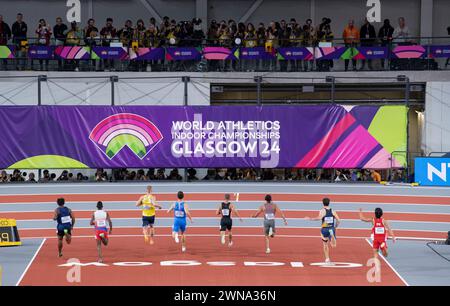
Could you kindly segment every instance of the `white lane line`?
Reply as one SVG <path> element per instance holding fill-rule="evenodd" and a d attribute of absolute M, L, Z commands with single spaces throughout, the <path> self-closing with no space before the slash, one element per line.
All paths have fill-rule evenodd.
<path fill-rule="evenodd" d="M 236 195 L 236 202 L 239 202 L 239 197 L 240 193 L 238 192 Z"/>
<path fill-rule="evenodd" d="M 379 255 L 383 260 L 391 269 L 401 280 L 406 286 L 410 286 L 406 281 L 400 274 L 389 262 L 381 253 Z M 369 239 L 367 238 L 366 237 L 366 241 L 372 248 L 372 244 L 371 244 Z"/>
<path fill-rule="evenodd" d="M 26 274 L 29 269 L 34 261 L 36 257 L 40 251 L 45 242 L 47 238 L 44 238 L 40 245 L 33 256 L 29 263 L 16 284 L 16 286 L 20 286 L 19 285 L 23 278 Z"/>
<path fill-rule="evenodd" d="M 416 237 L 395 237 L 399 240 L 405 240 L 434 241 L 444 241 L 445 239 L 428 238 Z M 286 235 L 280 234 L 276 237 L 287 238 L 320 238 L 320 235 Z M 142 237 L 142 234 L 121 234 L 117 235 L 115 234 L 111 234 L 110 237 Z M 196 237 L 219 237 L 221 234 L 189 234 L 189 236 Z M 233 237 L 262 237 L 262 235 L 252 234 L 234 234 Z M 340 239 L 363 239 L 367 240 L 367 237 L 359 236 L 339 236 Z M 37 239 L 41 238 L 50 239 L 57 239 L 57 236 L 49 236 L 45 237 L 24 237 L 20 239 Z M 80 235 L 78 236 L 72 236 L 72 238 L 91 238 L 95 235 Z M 172 234 L 162 234 L 156 236 L 160 237 L 172 237 Z"/>
<path fill-rule="evenodd" d="M 405 232 L 438 233 L 443 234 L 443 231 L 429 230 L 405 229 L 397 229 L 397 231 Z M 317 226 L 288 226 L 280 225 L 279 228 L 290 229 L 316 229 L 317 231 Z M 37 227 L 33 228 L 20 228 L 20 231 L 49 230 L 54 230 L 56 227 Z M 114 228 L 133 229 L 142 229 L 142 226 L 131 225 L 129 226 L 114 226 Z M 248 225 L 246 226 L 236 225 L 235 228 L 247 229 L 248 228 L 252 229 L 253 228 L 260 229 L 261 226 Z M 212 228 L 216 229 L 216 226 L 206 225 L 199 225 L 191 225 L 188 227 L 195 228 Z M 339 227 L 339 229 L 350 230 L 359 230 L 370 231 L 370 228 L 349 228 Z M 94 230 L 93 226 L 76 226 L 74 230 L 81 229 L 90 229 Z M 172 228 L 172 225 L 163 225 L 156 228 Z M 436 240 L 436 238 L 432 238 L 432 240 Z"/>

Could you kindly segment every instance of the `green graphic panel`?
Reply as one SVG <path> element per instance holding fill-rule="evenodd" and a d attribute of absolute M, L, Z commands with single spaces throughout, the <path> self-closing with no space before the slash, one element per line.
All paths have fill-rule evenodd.
<path fill-rule="evenodd" d="M 106 150 L 106 154 L 111 158 L 117 154 L 124 146 L 128 146 L 138 157 L 143 158 L 146 153 L 146 149 L 144 143 L 137 137 L 133 135 L 127 134 L 122 134 L 114 137 L 108 145 Z"/>
<path fill-rule="evenodd" d="M 88 166 L 74 159 L 63 156 L 53 155 L 39 155 L 22 160 L 8 167 L 8 169 L 41 169 L 45 168 L 58 169 L 82 169 L 89 168 Z"/>
<path fill-rule="evenodd" d="M 406 166 L 407 134 L 407 118 L 408 108 L 405 106 L 381 106 L 371 123 L 368 130 L 371 135 L 390 153 L 394 155 L 394 157 L 401 165 Z"/>

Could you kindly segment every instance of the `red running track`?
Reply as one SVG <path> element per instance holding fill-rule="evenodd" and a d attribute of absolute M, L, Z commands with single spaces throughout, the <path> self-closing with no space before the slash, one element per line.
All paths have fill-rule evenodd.
<path fill-rule="evenodd" d="M 373 285 L 405 285 L 402 281 L 386 263 L 381 261 L 381 283 L 369 283 L 367 277 L 370 267 L 366 266 L 367 260 L 371 258 L 372 251 L 368 243 L 363 239 L 339 239 L 337 252 L 332 252 L 332 260 L 336 262 L 356 263 L 363 266 L 348 268 L 335 268 L 311 266 L 310 264 L 323 261 L 321 240 L 317 238 L 302 238 L 276 237 L 271 242 L 272 254 L 264 254 L 264 241 L 262 237 L 234 237 L 235 245 L 231 248 L 221 245 L 218 237 L 188 237 L 187 253 L 181 253 L 180 246 L 168 237 L 156 237 L 156 243 L 152 246 L 144 244 L 142 237 L 111 237 L 109 246 L 104 251 L 105 266 L 86 266 L 80 268 L 80 283 L 67 283 L 67 273 L 75 277 L 74 269 L 58 266 L 65 263 L 70 258 L 77 258 L 82 263 L 95 262 L 97 254 L 94 239 L 90 238 L 74 238 L 71 246 L 65 246 L 63 258 L 56 258 L 56 239 L 47 239 L 19 285 L 125 285 L 129 286 L 162 285 L 187 286 L 232 285 L 238 286 L 249 285 L 255 286 L 280 285 L 343 285 L 350 286 Z M 202 263 L 196 266 L 161 266 L 160 261 L 190 260 Z M 283 266 L 245 266 L 243 262 L 282 262 Z M 127 267 L 112 265 L 118 262 L 151 262 L 152 265 Z M 216 261 L 232 262 L 236 265 L 225 267 L 211 266 L 206 263 Z M 305 267 L 295 268 L 291 266 L 290 262 L 302 262 Z M 211 230 L 202 230 L 203 234 Z"/>

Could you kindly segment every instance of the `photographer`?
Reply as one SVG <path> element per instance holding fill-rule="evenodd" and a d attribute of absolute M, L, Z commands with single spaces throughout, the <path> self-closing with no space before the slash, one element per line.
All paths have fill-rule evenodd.
<path fill-rule="evenodd" d="M 52 32 L 51 27 L 47 25 L 46 21 L 44 19 L 40 19 L 38 27 L 35 32 L 37 35 L 38 41 L 38 45 L 45 46 L 49 46 L 50 44 L 50 38 L 52 34 Z M 43 60 L 40 59 L 39 62 L 41 71 L 44 70 L 43 67 Z M 45 60 L 45 70 L 48 70 L 48 66 L 49 60 Z M 33 69 L 33 60 L 31 60 L 31 65 Z"/>
<path fill-rule="evenodd" d="M 334 37 L 334 35 L 331 29 L 331 19 L 325 17 L 325 18 L 322 19 L 322 23 L 319 26 L 317 34 L 317 38 L 319 42 L 332 42 Z M 319 71 L 329 71 L 333 66 L 333 60 L 319 60 L 321 59 L 317 60 L 317 67 Z"/>
<path fill-rule="evenodd" d="M 205 34 L 202 28 L 202 20 L 199 18 L 194 18 L 192 21 L 193 28 L 192 37 L 193 43 L 192 41 L 192 46 L 197 47 L 201 46 L 204 38 L 205 38 Z"/>

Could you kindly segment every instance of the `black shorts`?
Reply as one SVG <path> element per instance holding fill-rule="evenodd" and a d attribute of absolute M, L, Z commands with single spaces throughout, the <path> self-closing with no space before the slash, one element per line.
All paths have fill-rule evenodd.
<path fill-rule="evenodd" d="M 232 219 L 230 218 L 222 218 L 220 224 L 220 231 L 227 231 L 225 230 L 231 231 L 232 227 Z"/>
<path fill-rule="evenodd" d="M 141 226 L 146 227 L 153 227 L 155 220 L 155 216 L 144 216 L 142 217 L 143 225 Z"/>
<path fill-rule="evenodd" d="M 65 235 L 65 230 L 66 230 L 68 235 L 71 235 L 71 230 L 72 226 L 71 225 L 67 225 L 61 224 L 57 226 L 57 236 L 60 237 L 64 237 Z"/>

